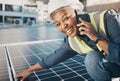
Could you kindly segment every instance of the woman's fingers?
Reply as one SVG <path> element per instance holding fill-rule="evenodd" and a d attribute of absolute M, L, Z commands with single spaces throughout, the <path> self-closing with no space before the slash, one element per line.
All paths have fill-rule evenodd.
<path fill-rule="evenodd" d="M 18 73 L 15 78 L 21 78 L 22 77 L 22 73 Z"/>
<path fill-rule="evenodd" d="M 86 35 L 87 33 L 87 28 L 83 27 L 80 27 L 79 30 L 80 35 Z"/>
<path fill-rule="evenodd" d="M 80 35 L 86 35 L 92 40 L 93 40 L 97 33 L 96 32 L 93 27 L 91 23 L 83 20 L 80 20 L 81 23 L 77 24 L 77 25 Z"/>
<path fill-rule="evenodd" d="M 27 77 L 23 77 L 20 81 L 24 81 L 26 78 Z"/>
<path fill-rule="evenodd" d="M 19 73 L 16 75 L 16 78 L 20 78 L 21 80 L 22 81 L 23 81 L 29 76 L 30 72 L 26 70 L 26 71 Z"/>
<path fill-rule="evenodd" d="M 77 24 L 77 25 L 80 35 L 87 34 L 88 29 L 87 26 L 89 26 L 84 24 L 86 24 L 85 21 L 81 20 L 79 21 L 82 23 Z"/>
<path fill-rule="evenodd" d="M 91 23 L 88 22 L 81 19 L 80 18 L 80 23 L 76 25 L 78 26 L 76 27 L 81 27 L 82 26 L 87 27 L 87 28 L 91 26 Z"/>
<path fill-rule="evenodd" d="M 20 81 L 23 81 L 28 77 L 22 74 L 19 74 L 15 77 L 18 79 L 20 79 Z"/>

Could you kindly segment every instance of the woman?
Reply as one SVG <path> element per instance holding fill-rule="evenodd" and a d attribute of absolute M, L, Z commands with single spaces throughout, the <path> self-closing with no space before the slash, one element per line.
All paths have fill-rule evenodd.
<path fill-rule="evenodd" d="M 90 15 L 88 13 L 80 14 L 77 16 L 79 20 L 76 20 L 75 7 L 77 3 L 77 8 L 81 9 L 83 8 L 81 3 L 77 0 L 50 0 L 49 4 L 48 5 L 49 11 L 48 9 L 51 19 L 54 21 L 60 32 L 64 33 L 66 36 L 62 44 L 59 49 L 58 49 L 53 53 L 46 57 L 42 59 L 42 61 L 29 68 L 23 72 L 17 74 L 16 78 L 22 77 L 21 81 L 25 80 L 26 76 L 27 77 L 34 71 L 48 68 L 65 60 L 72 57 L 78 53 L 81 54 L 87 54 L 86 58 L 85 59 L 85 65 L 88 72 L 92 78 L 96 81 L 111 81 L 111 78 L 120 76 L 120 50 L 119 52 L 120 46 L 120 40 L 119 42 L 120 36 L 119 37 L 120 31 L 120 16 L 116 14 L 112 13 L 106 13 L 104 18 L 105 20 L 104 22 L 106 27 L 105 30 L 107 34 L 108 35 L 104 35 L 100 32 L 96 30 L 95 29 L 93 24 L 91 23 L 94 22 L 90 19 Z M 118 69 L 117 70 L 117 71 L 113 69 L 114 68 Z"/>

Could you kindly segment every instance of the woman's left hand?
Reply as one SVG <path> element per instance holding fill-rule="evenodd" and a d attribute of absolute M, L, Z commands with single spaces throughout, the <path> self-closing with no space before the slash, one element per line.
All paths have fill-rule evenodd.
<path fill-rule="evenodd" d="M 80 19 L 80 22 L 82 23 L 77 24 L 77 27 L 80 27 L 78 28 L 80 35 L 87 35 L 91 40 L 95 41 L 97 38 L 97 33 L 93 27 L 92 24 L 86 21 Z"/>

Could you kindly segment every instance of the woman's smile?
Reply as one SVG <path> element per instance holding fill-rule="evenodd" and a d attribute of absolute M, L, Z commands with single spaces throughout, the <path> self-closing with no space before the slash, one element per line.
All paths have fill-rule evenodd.
<path fill-rule="evenodd" d="M 66 33 L 67 35 L 71 35 L 74 31 L 73 25 L 72 27 L 71 27 L 67 29 L 66 28 Z"/>

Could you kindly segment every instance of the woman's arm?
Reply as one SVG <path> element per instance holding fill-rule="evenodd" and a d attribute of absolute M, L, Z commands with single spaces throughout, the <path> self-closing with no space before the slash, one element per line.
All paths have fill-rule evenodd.
<path fill-rule="evenodd" d="M 77 53 L 70 48 L 68 44 L 67 38 L 65 38 L 63 43 L 61 45 L 59 49 L 58 49 L 53 53 L 44 58 L 38 63 L 34 65 L 26 70 L 22 72 L 17 74 L 16 78 L 23 78 L 21 79 L 22 81 L 25 80 L 25 78 L 26 78 L 34 71 L 40 70 L 44 69 L 49 68 L 57 64 L 66 60 L 67 59 L 72 57 L 77 54 Z"/>
<path fill-rule="evenodd" d="M 119 64 L 120 66 L 120 14 L 108 13 L 105 17 L 106 32 L 109 39 L 110 40 L 106 40 L 106 39 L 98 41 L 98 43 L 97 43 L 102 50 L 106 53 L 108 61 Z M 82 22 L 76 26 L 80 27 L 79 28 L 80 34 L 83 35 L 87 35 L 91 40 L 96 41 L 97 37 L 97 34 L 99 33 L 96 33 L 92 26 L 92 24 L 83 20 L 79 20 Z"/>

